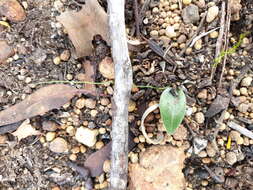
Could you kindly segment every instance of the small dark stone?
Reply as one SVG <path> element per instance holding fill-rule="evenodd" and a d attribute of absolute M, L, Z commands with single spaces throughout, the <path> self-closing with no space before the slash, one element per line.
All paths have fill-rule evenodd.
<path fill-rule="evenodd" d="M 195 175 L 200 179 L 207 179 L 209 177 L 209 173 L 205 170 L 200 168 L 198 170 L 197 168 L 194 172 L 194 176 Z"/>
<path fill-rule="evenodd" d="M 195 5 L 190 5 L 186 7 L 182 10 L 182 14 L 183 20 L 185 24 L 194 23 L 198 22 L 200 18 L 199 14 L 199 10 L 197 6 Z"/>

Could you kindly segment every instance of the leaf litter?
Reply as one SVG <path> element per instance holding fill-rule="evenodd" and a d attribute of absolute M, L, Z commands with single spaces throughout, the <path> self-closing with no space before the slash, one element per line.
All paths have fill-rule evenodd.
<path fill-rule="evenodd" d="M 87 95 L 91 95 L 95 96 L 95 92 L 84 90 L 86 89 L 77 89 L 74 87 L 68 85 L 60 84 L 53 84 L 55 85 L 50 85 L 42 88 L 38 90 L 19 103 L 4 110 L 0 112 L 0 126 L 7 125 L 21 121 L 38 115 L 42 115 L 50 110 L 60 108 L 61 106 L 65 104 L 76 95 L 82 93 Z"/>
<path fill-rule="evenodd" d="M 87 56 L 91 54 L 93 49 L 92 44 L 93 36 L 99 34 L 109 43 L 109 37 L 108 16 L 104 10 L 99 4 L 97 0 L 85 0 L 85 4 L 79 12 L 71 11 L 66 11 L 56 18 L 65 28 L 67 30 L 69 37 L 73 44 L 75 48 L 76 52 L 76 56 L 79 57 Z"/>

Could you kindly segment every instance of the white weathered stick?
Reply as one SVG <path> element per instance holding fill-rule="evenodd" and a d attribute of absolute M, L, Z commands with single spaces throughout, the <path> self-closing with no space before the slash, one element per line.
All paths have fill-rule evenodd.
<path fill-rule="evenodd" d="M 128 108 L 129 100 L 132 84 L 132 71 L 130 59 L 128 53 L 127 39 L 125 29 L 125 21 L 124 10 L 125 0 L 108 0 L 109 25 L 110 29 L 110 35 L 111 39 L 113 60 L 115 65 L 115 82 L 113 100 L 113 119 L 111 137 L 112 135 L 112 146 L 111 161 L 110 184 L 110 190 L 125 190 L 127 186 L 128 168 Z"/>
<path fill-rule="evenodd" d="M 244 135 L 252 139 L 253 139 L 253 133 L 247 129 L 243 127 L 242 127 L 236 123 L 232 121 L 230 122 L 228 122 L 227 125 L 231 128 L 238 131 L 239 132 Z"/>

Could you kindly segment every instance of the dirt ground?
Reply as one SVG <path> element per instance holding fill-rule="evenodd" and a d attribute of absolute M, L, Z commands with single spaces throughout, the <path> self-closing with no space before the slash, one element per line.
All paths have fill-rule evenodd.
<path fill-rule="evenodd" d="M 217 122 L 221 113 L 211 117 L 204 117 L 210 106 L 217 96 L 230 88 L 231 81 L 237 78 L 245 65 L 252 64 L 253 16 L 253 0 L 242 0 L 239 12 L 239 20 L 231 21 L 228 47 L 231 48 L 239 39 L 240 35 L 249 32 L 247 36 L 234 53 L 228 55 L 221 84 L 221 88 L 217 89 L 222 68 L 220 63 L 218 66 L 211 84 L 209 79 L 213 68 L 217 37 L 213 38 L 208 34 L 204 37 L 199 48 L 195 45 L 176 60 L 177 66 L 176 68 L 156 53 L 147 43 L 142 47 L 129 52 L 133 67 L 133 82 L 137 85 L 160 87 L 170 86 L 174 87 L 183 86 L 187 96 L 187 113 L 182 125 L 187 129 L 182 136 L 180 134 L 164 144 L 171 144 L 176 147 L 186 147 L 185 152 L 189 155 L 185 161 L 185 166 L 183 172 L 186 179 L 187 190 L 229 190 L 253 190 L 253 139 L 244 136 L 227 126 L 227 122 L 236 120 L 242 126 L 253 131 L 253 89 L 252 82 L 248 85 L 239 84 L 233 93 L 234 101 L 231 101 L 224 118 L 223 129 L 219 130 L 216 140 L 218 148 L 218 154 L 212 153 L 213 149 L 206 149 L 197 154 L 190 154 L 188 150 L 191 146 L 195 135 L 204 139 L 208 140 L 208 147 L 213 140 Z M 34 127 L 41 132 L 41 135 L 27 137 L 19 141 L 10 133 L 1 132 L 0 141 L 0 190 L 30 190 L 41 189 L 82 190 L 87 189 L 87 180 L 70 166 L 69 161 L 82 165 L 90 154 L 100 149 L 110 141 L 111 111 L 111 100 L 113 88 L 113 84 L 107 85 L 95 85 L 99 91 L 107 95 L 103 98 L 99 97 L 95 100 L 95 107 L 91 106 L 87 109 L 78 109 L 77 102 L 86 96 L 75 96 L 70 102 L 59 109 L 52 110 L 43 115 L 31 118 Z M 93 54 L 87 57 L 77 59 L 74 55 L 75 49 L 62 25 L 56 20 L 56 16 L 69 9 L 79 11 L 84 4 L 84 0 L 27 0 L 21 2 L 26 14 L 26 20 L 19 22 L 12 22 L 7 20 L 11 26 L 10 30 L 0 30 L 0 39 L 5 40 L 15 48 L 15 55 L 9 58 L 6 63 L 0 65 L 0 112 L 21 101 L 38 89 L 47 85 L 42 82 L 80 80 L 80 76 L 84 73 L 83 64 L 84 60 L 92 60 L 97 66 L 106 56 L 110 56 L 109 46 L 103 44 L 94 48 Z M 139 128 L 141 116 L 152 102 L 158 102 L 162 91 L 158 89 L 140 87 L 132 90 L 131 103 L 133 108 L 129 114 L 129 121 L 130 129 L 135 136 L 135 141 L 138 145 L 132 150 L 132 154 L 138 154 L 144 149 L 150 146 L 145 140 Z M 178 36 L 168 43 L 165 38 L 160 38 L 164 31 L 160 30 L 159 20 L 155 20 L 154 8 L 164 1 L 152 0 L 144 13 L 144 19 L 149 18 L 148 24 L 142 24 L 141 33 L 148 39 L 153 39 L 161 47 L 163 52 L 168 50 L 168 55 L 172 57 L 180 52 L 186 46 L 185 42 L 178 43 Z M 74 138 L 69 126 L 75 131 L 78 127 L 83 126 L 93 129 L 101 129 L 94 147 L 84 146 Z M 42 124 L 49 121 L 58 127 L 52 131 L 57 136 L 66 140 L 69 152 L 64 153 L 56 153 L 49 149 L 50 140 L 46 140 L 51 132 Z M 135 38 L 135 19 L 132 1 L 128 0 L 126 4 L 126 17 L 127 31 L 130 38 Z M 160 119 L 159 112 L 153 112 L 146 121 L 148 133 L 157 134 L 156 124 Z M 92 178 L 95 189 L 107 189 L 109 173 L 104 172 L 101 176 Z M 201 30 L 206 32 L 220 26 L 221 11 L 216 20 L 209 23 L 205 23 Z M 185 36 L 189 38 L 199 25 L 200 19 L 194 24 L 195 30 L 192 29 L 193 25 L 185 25 Z M 55 58 L 60 56 L 65 49 L 72 53 L 68 60 L 57 63 Z M 193 0 L 192 3 L 205 2 L 204 7 L 199 9 L 202 14 L 211 6 L 209 1 Z M 108 81 L 97 69 L 95 81 Z M 221 10 L 222 1 L 214 0 L 212 2 Z M 252 69 L 243 78 L 248 77 L 252 79 Z M 83 88 L 83 84 L 72 84 L 78 89 Z M 106 9 L 107 4 L 105 0 L 99 2 Z M 244 104 L 249 105 L 246 111 L 242 108 Z M 230 151 L 233 157 L 232 161 L 228 159 Z M 140 7 L 147 1 L 140 1 Z M 134 159 L 130 158 L 130 162 L 135 162 Z M 3 15 L 0 20 L 6 20 Z M 175 0 L 175 5 L 179 1 Z"/>

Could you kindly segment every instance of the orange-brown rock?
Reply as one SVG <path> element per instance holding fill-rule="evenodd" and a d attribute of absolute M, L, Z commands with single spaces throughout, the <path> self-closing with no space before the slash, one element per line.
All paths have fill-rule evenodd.
<path fill-rule="evenodd" d="M 185 179 L 182 170 L 184 166 L 183 161 L 184 163 L 185 157 L 184 150 L 181 148 L 177 148 L 170 146 L 164 146 L 158 145 L 160 146 L 153 146 L 149 148 L 144 152 L 140 154 L 140 163 L 130 164 L 129 167 L 129 189 L 132 190 L 183 190 L 185 186 Z"/>

